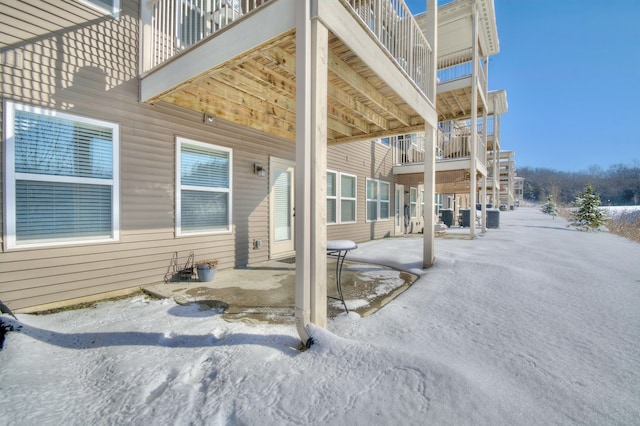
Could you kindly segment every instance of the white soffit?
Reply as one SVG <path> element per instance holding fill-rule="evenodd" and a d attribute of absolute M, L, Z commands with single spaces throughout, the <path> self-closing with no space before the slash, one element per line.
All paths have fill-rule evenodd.
<path fill-rule="evenodd" d="M 463 49 L 472 47 L 472 27 L 471 12 L 472 0 L 456 0 L 438 8 L 438 56 L 440 57 Z M 499 53 L 499 43 L 494 4 L 493 0 L 476 0 L 478 10 L 480 27 L 479 28 L 482 55 L 489 56 Z M 425 19 L 421 13 L 416 18 L 424 32 Z"/>

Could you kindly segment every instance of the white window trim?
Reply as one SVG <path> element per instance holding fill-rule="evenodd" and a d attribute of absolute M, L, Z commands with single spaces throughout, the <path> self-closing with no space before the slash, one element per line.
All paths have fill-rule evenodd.
<path fill-rule="evenodd" d="M 330 200 L 335 200 L 335 222 L 327 222 L 328 226 L 340 224 L 339 209 L 338 201 L 339 187 L 338 189 L 339 183 L 338 181 L 339 177 L 339 173 L 335 171 L 331 170 L 327 170 L 327 175 L 331 174 L 335 175 L 335 195 L 329 195 L 327 192 L 327 200 L 332 199 Z"/>
<path fill-rule="evenodd" d="M 370 222 L 389 221 L 391 217 L 390 206 L 390 200 L 381 200 L 381 186 L 386 184 L 390 190 L 390 183 L 385 181 L 375 179 L 367 178 L 365 185 L 365 196 L 366 200 L 365 205 L 365 221 Z M 376 213 L 376 219 L 371 221 L 368 217 L 368 205 L 369 201 L 376 201 L 377 210 Z M 368 182 L 371 181 L 376 182 L 377 186 L 377 198 L 375 199 L 368 197 Z M 381 209 L 380 207 L 382 203 L 386 203 L 388 206 L 387 210 L 389 213 L 388 217 L 383 219 L 380 218 L 380 213 Z"/>
<path fill-rule="evenodd" d="M 51 110 L 19 104 L 7 101 L 5 105 L 5 164 L 4 201 L 5 209 L 5 234 L 6 246 L 7 250 L 26 248 L 49 247 L 80 244 L 89 244 L 119 241 L 120 233 L 120 180 L 119 157 L 119 125 L 117 124 Z M 112 163 L 113 167 L 111 179 L 101 179 L 22 173 L 15 171 L 15 110 L 22 111 L 111 128 L 112 132 Z M 35 240 L 19 244 L 16 240 L 16 179 L 53 182 L 110 185 L 112 189 L 112 229 L 110 238 L 100 238 L 88 237 Z"/>
<path fill-rule="evenodd" d="M 175 213 L 175 225 L 177 237 L 187 237 L 203 235 L 228 234 L 232 232 L 233 202 L 233 194 L 232 190 L 233 186 L 233 150 L 229 148 L 193 140 L 181 137 L 176 137 L 176 173 L 175 204 L 176 208 Z M 229 188 L 217 188 L 181 185 L 181 147 L 183 143 L 198 146 L 207 149 L 229 152 Z M 181 189 L 222 193 L 228 193 L 229 206 L 228 206 L 227 229 L 196 232 L 182 232 L 181 223 Z"/>
<path fill-rule="evenodd" d="M 327 195 L 327 199 L 332 199 L 336 201 L 336 222 L 327 222 L 328 226 L 343 224 L 352 224 L 357 223 L 357 175 L 347 173 L 339 172 L 332 170 L 327 170 L 327 174 L 331 173 L 336 176 L 336 195 L 334 196 Z M 341 192 L 342 186 L 342 176 L 354 177 L 355 183 L 355 197 L 343 197 Z M 344 200 L 354 202 L 354 221 L 342 221 L 342 201 Z"/>
<path fill-rule="evenodd" d="M 115 18 L 120 18 L 120 0 L 114 0 L 112 10 L 106 9 L 95 3 L 90 0 L 77 0 L 81 3 L 112 16 Z"/>

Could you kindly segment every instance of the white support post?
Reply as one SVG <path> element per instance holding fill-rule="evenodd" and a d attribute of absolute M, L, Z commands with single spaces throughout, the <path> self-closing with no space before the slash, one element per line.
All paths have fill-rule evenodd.
<path fill-rule="evenodd" d="M 435 260 L 434 246 L 435 230 L 435 210 L 434 206 L 435 198 L 435 150 L 437 134 L 437 129 L 427 124 L 425 127 L 425 148 L 424 171 L 424 203 L 425 207 L 423 212 L 424 216 L 423 243 L 423 268 L 427 268 L 433 265 Z"/>
<path fill-rule="evenodd" d="M 488 117 L 487 112 L 487 106 L 483 103 L 483 124 L 482 128 L 483 152 L 481 153 L 483 160 L 483 165 L 485 170 L 488 170 L 487 163 L 487 147 L 488 143 L 487 130 L 488 125 L 487 121 Z M 481 232 L 483 233 L 487 231 L 486 222 L 486 215 L 487 189 L 488 179 L 486 175 L 483 178 L 483 183 L 481 191 L 481 223 L 482 221 Z M 486 64 L 489 62 L 485 59 L 485 73 L 487 70 Z M 485 93 L 484 100 L 488 99 L 488 95 L 489 94 Z"/>
<path fill-rule="evenodd" d="M 494 155 L 493 159 L 494 177 L 494 193 L 493 202 L 495 208 L 499 208 L 499 189 L 499 177 L 500 169 L 499 171 L 500 141 L 500 125 L 501 119 L 499 113 L 495 118 L 494 127 Z M 495 103 L 494 105 L 494 112 L 495 110 Z M 497 185 L 495 184 L 497 181 Z"/>
<path fill-rule="evenodd" d="M 433 265 L 435 261 L 435 251 L 434 247 L 435 229 L 435 210 L 434 206 L 435 198 L 435 172 L 437 136 L 437 128 L 432 126 L 427 123 L 425 126 L 425 143 L 424 176 L 425 207 L 424 218 L 423 243 L 423 269 Z M 430 81 L 428 81 L 427 93 L 436 93 L 437 57 L 437 0 L 427 0 L 426 5 L 427 28 L 425 32 L 425 36 L 432 49 L 434 59 L 431 63 L 430 76 Z"/>
<path fill-rule="evenodd" d="M 472 87 L 471 110 L 471 138 L 470 161 L 470 184 L 469 188 L 470 194 L 470 215 L 469 219 L 470 233 L 471 238 L 474 238 L 476 233 L 475 214 L 476 206 L 475 208 L 477 189 L 477 171 L 476 162 L 478 150 L 477 125 L 478 91 L 478 62 L 479 58 L 478 51 L 478 21 L 476 0 L 472 0 L 472 20 L 473 28 L 472 35 L 473 39 L 472 48 Z"/>
<path fill-rule="evenodd" d="M 295 239 L 294 243 L 296 252 L 295 287 L 295 317 L 297 329 L 303 344 L 309 346 L 311 342 L 307 327 L 310 322 L 311 260 L 311 252 L 309 244 L 311 233 L 311 203 L 309 193 L 311 186 L 311 159 L 309 142 L 311 138 L 311 78 L 310 74 L 311 62 L 311 53 L 310 44 L 311 34 L 310 3 L 305 1 L 296 3 L 296 142 L 295 205 L 296 218 L 295 223 Z"/>
<path fill-rule="evenodd" d="M 295 228 L 296 270 L 295 311 L 297 329 L 303 343 L 309 345 L 311 341 L 307 327 L 310 322 L 322 327 L 326 327 L 326 161 L 327 144 L 326 137 L 327 121 L 326 114 L 328 66 L 327 62 L 328 40 L 328 31 L 317 19 L 313 19 L 313 10 L 317 10 L 316 1 L 308 2 L 296 2 L 296 127 Z"/>
<path fill-rule="evenodd" d="M 311 24 L 311 126 L 310 133 L 312 170 L 311 183 L 311 254 L 312 258 L 311 267 L 311 322 L 321 327 L 326 327 L 327 321 L 327 256 L 326 252 L 327 242 L 326 216 L 327 154 L 327 133 L 328 125 L 327 112 L 328 82 L 328 30 L 319 19 L 312 19 Z"/>

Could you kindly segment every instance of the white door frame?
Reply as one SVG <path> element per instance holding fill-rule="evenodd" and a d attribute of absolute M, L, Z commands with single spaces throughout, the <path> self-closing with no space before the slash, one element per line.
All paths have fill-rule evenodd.
<path fill-rule="evenodd" d="M 269 178 L 269 226 L 270 258 L 275 259 L 295 255 L 294 244 L 295 237 L 294 234 L 294 203 L 295 185 L 295 162 L 275 157 L 270 157 Z M 275 208 L 276 204 L 275 199 L 276 195 L 274 190 L 276 178 L 280 176 L 282 171 L 289 172 L 289 212 L 288 210 L 289 217 L 284 220 L 289 225 L 288 238 L 283 240 L 276 241 L 276 213 Z"/>
<path fill-rule="evenodd" d="M 395 235 L 400 235 L 404 233 L 404 185 L 400 184 L 395 184 L 395 190 L 394 213 L 394 229 Z"/>

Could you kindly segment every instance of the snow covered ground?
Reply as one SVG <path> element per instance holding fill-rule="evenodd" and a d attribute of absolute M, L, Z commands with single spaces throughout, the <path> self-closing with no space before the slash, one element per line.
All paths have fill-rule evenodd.
<path fill-rule="evenodd" d="M 328 329 L 311 328 L 316 344 L 304 353 L 296 350 L 299 340 L 294 327 L 225 323 L 216 312 L 139 297 L 101 304 L 96 308 L 44 316 L 18 315 L 23 330 L 9 333 L 0 356 L 0 411 L 3 425 L 133 424 L 138 425 L 236 424 L 259 425 L 305 424 L 334 425 L 448 424 L 452 425 L 601 424 L 640 424 L 640 244 L 606 233 L 587 233 L 568 230 L 564 219 L 543 214 L 536 209 L 522 208 L 501 214 L 500 226 L 473 240 L 436 239 L 437 264 L 426 272 L 420 269 L 421 239 L 401 238 L 361 244 L 351 258 L 382 263 L 419 273 L 421 277 L 410 289 L 373 316 L 343 315 L 329 322 Z M 2 320 L 15 324 L 6 314 Z"/>

